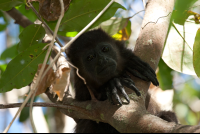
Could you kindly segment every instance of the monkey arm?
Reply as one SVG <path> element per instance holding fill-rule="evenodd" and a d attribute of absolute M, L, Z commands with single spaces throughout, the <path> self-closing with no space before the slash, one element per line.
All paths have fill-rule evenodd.
<path fill-rule="evenodd" d="M 126 71 L 127 71 L 132 74 L 132 75 L 141 79 L 145 81 L 151 81 L 154 85 L 158 86 L 159 84 L 158 79 L 157 81 L 156 75 L 154 71 L 150 66 L 149 64 L 143 61 L 138 57 L 134 55 L 130 57 L 127 62 L 126 67 Z"/>

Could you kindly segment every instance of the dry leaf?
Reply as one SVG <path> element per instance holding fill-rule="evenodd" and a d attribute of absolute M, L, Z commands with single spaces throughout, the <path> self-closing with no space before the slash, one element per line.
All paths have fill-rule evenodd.
<path fill-rule="evenodd" d="M 64 92 L 68 89 L 69 85 L 70 77 L 70 69 L 66 59 L 64 56 L 64 55 L 61 54 L 56 63 L 56 67 L 57 69 L 56 74 L 56 78 L 53 84 L 52 85 L 51 84 L 50 91 L 54 93 L 54 96 L 56 93 L 58 97 L 58 101 L 62 101 L 64 96 Z M 53 48 L 53 52 L 54 50 L 56 54 L 57 52 L 58 54 L 59 50 L 58 48 L 54 46 Z"/>
<path fill-rule="evenodd" d="M 56 93 L 58 97 L 58 101 L 62 101 L 62 98 L 63 100 L 65 90 L 69 87 L 70 70 L 70 68 L 65 66 L 66 65 L 61 65 L 63 66 L 60 66 L 56 73 L 57 75 L 57 77 L 55 81 L 50 88 L 51 92 L 52 92 Z"/>
<path fill-rule="evenodd" d="M 58 0 L 29 0 L 30 2 L 34 1 L 38 1 L 39 3 L 39 12 L 42 17 L 48 21 L 54 21 L 58 19 L 60 15 L 61 10 L 59 9 L 61 9 L 60 5 L 60 1 Z M 63 0 L 64 4 L 64 8 L 66 12 L 70 4 L 71 0 Z"/>
<path fill-rule="evenodd" d="M 36 93 L 36 96 L 41 94 L 45 92 L 47 88 L 51 86 L 51 84 L 55 81 L 56 77 L 56 75 L 51 67 L 49 70 L 40 82 L 38 86 L 38 89 Z M 42 66 L 42 64 L 39 64 L 38 67 L 37 73 L 36 73 L 32 83 L 31 84 L 31 90 L 32 90 L 36 82 L 36 78 L 37 79 Z M 45 70 L 47 69 L 49 65 L 46 65 L 44 70 Z"/>

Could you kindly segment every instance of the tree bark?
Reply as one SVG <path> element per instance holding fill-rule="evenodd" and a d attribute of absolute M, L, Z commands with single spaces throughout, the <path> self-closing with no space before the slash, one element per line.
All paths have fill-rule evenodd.
<path fill-rule="evenodd" d="M 24 28 L 34 23 L 32 22 L 25 16 L 20 13 L 17 9 L 13 8 L 10 10 L 5 12 L 8 13 L 15 21 L 15 23 L 20 25 Z"/>

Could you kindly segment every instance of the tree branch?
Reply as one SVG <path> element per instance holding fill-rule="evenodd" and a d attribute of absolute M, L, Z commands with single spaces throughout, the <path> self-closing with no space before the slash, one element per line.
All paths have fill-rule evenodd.
<path fill-rule="evenodd" d="M 95 102 L 91 101 L 79 102 L 71 98 L 68 98 L 66 94 L 62 102 L 56 102 L 57 98 L 53 98 L 53 95 L 47 91 L 46 93 L 50 100 L 55 103 L 54 107 L 60 108 L 61 112 L 73 118 L 86 119 L 108 123 L 114 127 L 120 132 L 144 132 L 148 133 L 161 132 L 200 132 L 200 126 L 193 126 L 181 125 L 167 122 L 155 116 L 150 113 L 147 113 L 144 102 L 147 91 L 149 87 L 149 83 L 134 77 L 133 79 L 136 85 L 140 90 L 143 95 L 139 97 L 137 96 L 131 97 L 130 104 L 121 106 L 109 104 L 111 103 L 108 100 L 104 101 L 97 101 Z M 142 27 L 140 34 L 138 38 L 134 53 L 138 56 L 143 60 L 149 63 L 151 67 L 155 70 L 157 67 L 163 49 L 164 43 L 166 37 L 170 19 L 170 16 L 165 17 L 161 18 L 160 17 L 168 15 L 173 10 L 174 4 L 174 0 L 149 0 L 147 5 Z M 132 94 L 132 90 L 126 89 L 127 93 Z M 157 23 L 147 23 L 150 22 L 156 22 L 158 18 L 160 18 Z"/>
<path fill-rule="evenodd" d="M 175 0 L 168 0 L 167 2 L 164 0 L 149 0 L 146 9 L 144 19 L 142 24 L 142 28 L 138 37 L 134 51 L 134 55 L 135 54 L 148 63 L 155 71 L 157 67 L 161 56 L 164 44 L 166 38 L 169 25 L 170 21 L 171 14 L 174 6 Z M 142 90 L 146 95 L 150 84 L 151 83 L 145 82 L 143 81 L 134 77 L 134 82 L 136 83 L 136 87 L 137 87 Z M 154 22 L 155 23 L 150 23 L 150 22 Z"/>
<path fill-rule="evenodd" d="M 5 12 L 8 13 L 15 21 L 15 23 L 20 25 L 24 28 L 34 23 L 30 21 L 27 17 L 20 13 L 17 9 L 13 8 L 10 10 Z"/>

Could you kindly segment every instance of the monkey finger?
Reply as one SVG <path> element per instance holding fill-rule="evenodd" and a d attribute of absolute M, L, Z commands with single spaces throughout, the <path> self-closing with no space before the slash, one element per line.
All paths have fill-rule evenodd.
<path fill-rule="evenodd" d="M 113 80 L 112 79 L 109 83 L 111 84 L 109 84 L 112 94 L 112 96 L 113 94 L 115 98 L 120 105 L 122 105 L 122 102 L 118 94 L 117 93 L 117 89 L 116 88 Z"/>
<path fill-rule="evenodd" d="M 111 101 L 111 104 L 115 105 L 114 101 L 113 101 L 111 92 L 109 88 L 106 88 L 106 94 L 109 101 L 110 103 Z"/>
<path fill-rule="evenodd" d="M 122 74 L 122 77 L 127 78 L 131 78 L 131 76 L 130 75 L 126 73 L 126 72 L 125 70 Z"/>
<path fill-rule="evenodd" d="M 156 77 L 152 76 L 153 75 L 146 73 L 148 72 L 144 72 L 144 74 L 155 86 L 159 86 L 159 83 Z"/>
<path fill-rule="evenodd" d="M 141 94 L 139 90 L 140 89 L 136 89 L 138 88 L 130 81 L 126 79 L 121 79 L 121 83 L 123 83 L 123 85 L 133 90 L 134 91 L 136 91 L 134 92 L 138 95 L 136 96 L 141 96 Z"/>
<path fill-rule="evenodd" d="M 130 100 L 122 85 L 121 84 L 120 80 L 118 78 L 114 78 L 116 88 L 120 91 L 126 100 L 127 100 L 128 104 L 130 103 Z"/>

